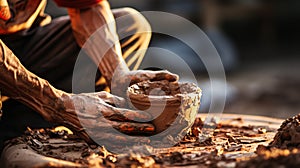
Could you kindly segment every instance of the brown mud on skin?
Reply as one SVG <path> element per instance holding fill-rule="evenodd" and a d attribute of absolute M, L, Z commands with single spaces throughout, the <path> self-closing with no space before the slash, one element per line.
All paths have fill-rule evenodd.
<path fill-rule="evenodd" d="M 7 151 L 15 146 L 21 145 L 31 151 L 38 154 L 42 157 L 48 157 L 79 164 L 77 167 L 155 167 L 170 167 L 195 165 L 198 167 L 210 168 L 208 167 L 235 167 L 240 165 L 245 160 L 256 158 L 259 154 L 255 152 L 258 145 L 268 145 L 272 140 L 277 130 L 264 125 L 265 126 L 254 125 L 250 126 L 244 122 L 247 118 L 242 119 L 244 120 L 232 119 L 226 120 L 219 123 L 211 123 L 217 124 L 211 135 L 206 141 L 199 141 L 199 135 L 206 131 L 200 118 L 197 118 L 194 124 L 182 141 L 175 146 L 168 148 L 155 148 L 147 147 L 149 154 L 142 154 L 145 152 L 136 152 L 142 150 L 134 150 L 128 154 L 114 154 L 107 151 L 102 147 L 94 145 L 89 146 L 83 141 L 78 138 L 74 135 L 71 135 L 64 131 L 55 131 L 47 129 L 37 130 L 28 130 L 25 135 L 9 142 L 2 156 L 2 160 L 8 160 L 12 161 L 13 152 L 18 152 L 20 156 L 27 157 L 27 152 L 24 152 L 24 149 L 12 151 L 12 153 L 7 153 Z M 23 162 L 32 162 L 32 161 L 24 159 Z M 262 128 L 266 130 L 261 133 Z M 277 124 L 279 128 L 280 123 Z"/>
<path fill-rule="evenodd" d="M 185 83 L 171 82 L 164 80 L 162 81 L 157 81 L 153 82 L 149 81 L 142 82 L 135 84 L 128 88 L 127 92 L 128 96 L 128 100 L 132 108 L 140 110 L 144 110 L 150 113 L 154 118 L 152 122 L 156 128 L 156 134 L 161 132 L 165 130 L 171 126 L 177 125 L 182 128 L 174 128 L 173 133 L 179 135 L 178 138 L 182 138 L 187 131 L 188 128 L 193 124 L 197 114 L 200 105 L 201 91 L 202 90 L 192 83 Z M 178 132 L 177 130 L 183 130 L 182 132 Z"/>

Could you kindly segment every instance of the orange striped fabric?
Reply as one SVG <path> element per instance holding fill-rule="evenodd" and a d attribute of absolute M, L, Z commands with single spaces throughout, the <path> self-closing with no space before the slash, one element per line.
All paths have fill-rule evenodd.
<path fill-rule="evenodd" d="M 103 0 L 54 0 L 58 6 L 62 7 L 73 8 L 86 8 L 93 5 L 98 3 L 99 2 Z"/>

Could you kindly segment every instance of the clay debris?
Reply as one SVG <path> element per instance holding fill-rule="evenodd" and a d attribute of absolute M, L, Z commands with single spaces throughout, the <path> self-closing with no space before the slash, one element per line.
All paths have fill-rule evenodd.
<path fill-rule="evenodd" d="M 28 148 L 42 155 L 81 164 L 84 167 L 95 167 L 99 166 L 110 167 L 149 167 L 172 166 L 179 166 L 196 165 L 199 167 L 236 167 L 245 160 L 255 158 L 258 154 L 255 152 L 258 145 L 268 145 L 272 140 L 276 132 L 276 130 L 261 126 L 242 126 L 234 124 L 230 124 L 230 122 L 220 123 L 210 123 L 215 125 L 217 129 L 207 128 L 203 128 L 203 123 L 201 119 L 197 118 L 195 123 L 180 143 L 170 148 L 153 148 L 145 146 L 141 146 L 136 149 L 124 154 L 112 154 L 103 147 L 94 145 L 89 145 L 66 131 L 54 131 L 50 129 L 28 130 L 23 136 L 10 141 L 8 145 L 22 144 L 26 144 Z M 207 139 L 201 139 L 205 135 Z M 266 131 L 261 132 L 262 128 Z"/>

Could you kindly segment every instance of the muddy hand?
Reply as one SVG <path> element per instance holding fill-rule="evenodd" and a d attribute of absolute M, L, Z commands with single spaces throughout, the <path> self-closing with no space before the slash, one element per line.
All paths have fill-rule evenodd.
<path fill-rule="evenodd" d="M 151 120 L 152 116 L 145 112 L 133 111 L 123 108 L 125 104 L 124 99 L 105 92 L 80 94 L 71 94 L 55 88 L 47 81 L 37 76 L 25 68 L 9 48 L 0 40 L 0 87 L 4 94 L 13 99 L 17 100 L 31 108 L 41 115 L 45 120 L 65 126 L 71 129 L 74 133 L 78 135 L 88 142 L 93 142 L 93 139 L 99 140 L 108 139 L 112 141 L 125 141 L 124 143 L 132 139 L 131 137 L 121 133 L 121 132 L 132 135 L 144 135 L 155 130 L 153 125 L 141 122 Z M 129 141 L 132 142 L 139 141 L 144 142 L 148 142 L 146 137 Z M 115 132 L 118 134 L 116 136 L 112 136 Z"/>
<path fill-rule="evenodd" d="M 149 121 L 153 118 L 151 115 L 145 112 L 141 111 L 134 111 L 119 107 L 124 107 L 125 103 L 124 99 L 110 94 L 106 92 L 100 92 L 98 93 L 88 93 L 75 95 L 75 94 L 65 97 L 63 101 L 64 103 L 64 109 L 67 112 L 59 113 L 62 124 L 68 127 L 78 135 L 82 138 L 88 142 L 100 142 L 106 140 L 115 141 L 119 143 L 134 143 L 138 141 L 141 142 L 149 142 L 149 140 L 145 137 L 137 139 L 130 136 L 133 135 L 145 135 L 153 133 L 155 129 L 153 125 L 149 123 L 144 123 L 141 121 Z"/>

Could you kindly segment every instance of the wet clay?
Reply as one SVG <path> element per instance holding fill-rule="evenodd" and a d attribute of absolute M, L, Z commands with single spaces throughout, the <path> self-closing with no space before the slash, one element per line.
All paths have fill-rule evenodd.
<path fill-rule="evenodd" d="M 149 112 L 153 117 L 152 123 L 156 126 L 156 134 L 161 132 L 169 128 L 167 132 L 174 134 L 175 137 L 180 138 L 186 134 L 188 128 L 192 125 L 194 121 L 200 105 L 201 91 L 202 90 L 192 83 L 183 83 L 164 81 L 157 81 L 153 82 L 148 81 L 144 82 L 138 83 L 129 87 L 127 91 L 128 98 L 129 103 L 132 108 Z"/>
<path fill-rule="evenodd" d="M 292 117 L 285 120 L 280 127 L 274 137 L 272 141 L 268 146 L 260 145 L 257 148 L 256 152 L 258 156 L 246 161 L 239 163 L 237 167 L 239 168 L 254 167 L 272 167 L 276 168 L 287 167 L 299 167 L 300 163 L 300 148 L 299 150 L 300 144 L 300 115 Z"/>
<path fill-rule="evenodd" d="M 225 118 L 222 122 L 216 123 L 215 120 L 207 121 L 203 127 L 203 118 L 198 118 L 186 136 L 176 145 L 169 148 L 154 148 L 142 146 L 137 146 L 134 151 L 127 154 L 113 154 L 107 151 L 103 147 L 94 145 L 89 146 L 83 141 L 74 135 L 69 134 L 65 131 L 55 131 L 47 129 L 33 130 L 28 131 L 21 137 L 15 139 L 8 142 L 2 156 L 2 160 L 0 161 L 0 165 L 6 165 L 12 167 L 40 167 L 88 167 L 92 168 L 105 167 L 173 167 L 180 166 L 184 167 L 193 165 L 198 167 L 209 168 L 221 167 L 225 168 L 242 167 L 247 163 L 239 163 L 242 161 L 252 158 L 257 159 L 249 162 L 259 167 L 262 163 L 267 164 L 261 161 L 259 165 L 256 160 L 259 159 L 263 161 L 262 152 L 255 152 L 258 145 L 267 145 L 274 137 L 276 130 L 267 126 L 258 126 L 250 125 L 246 118 L 231 118 Z M 150 154 L 143 154 L 139 152 L 143 149 L 147 150 Z M 294 162 L 282 162 L 277 166 L 290 164 Z M 208 131 L 210 133 L 206 138 L 202 138 Z M 209 126 L 216 127 L 214 130 Z M 161 143 L 160 141 L 155 143 Z"/>
<path fill-rule="evenodd" d="M 158 96 L 162 96 L 166 95 L 173 96 L 182 92 L 180 91 L 187 88 L 183 88 L 180 90 L 180 87 L 178 83 L 176 82 L 160 81 L 158 82 L 144 82 L 138 83 L 129 88 L 130 90 L 130 92 L 132 92 L 136 94 L 140 94 Z"/>
<path fill-rule="evenodd" d="M 270 144 L 270 146 L 281 148 L 300 147 L 300 114 L 298 114 L 298 115 L 291 118 L 286 119 L 282 124 L 278 130 L 278 131 L 274 139 Z"/>

